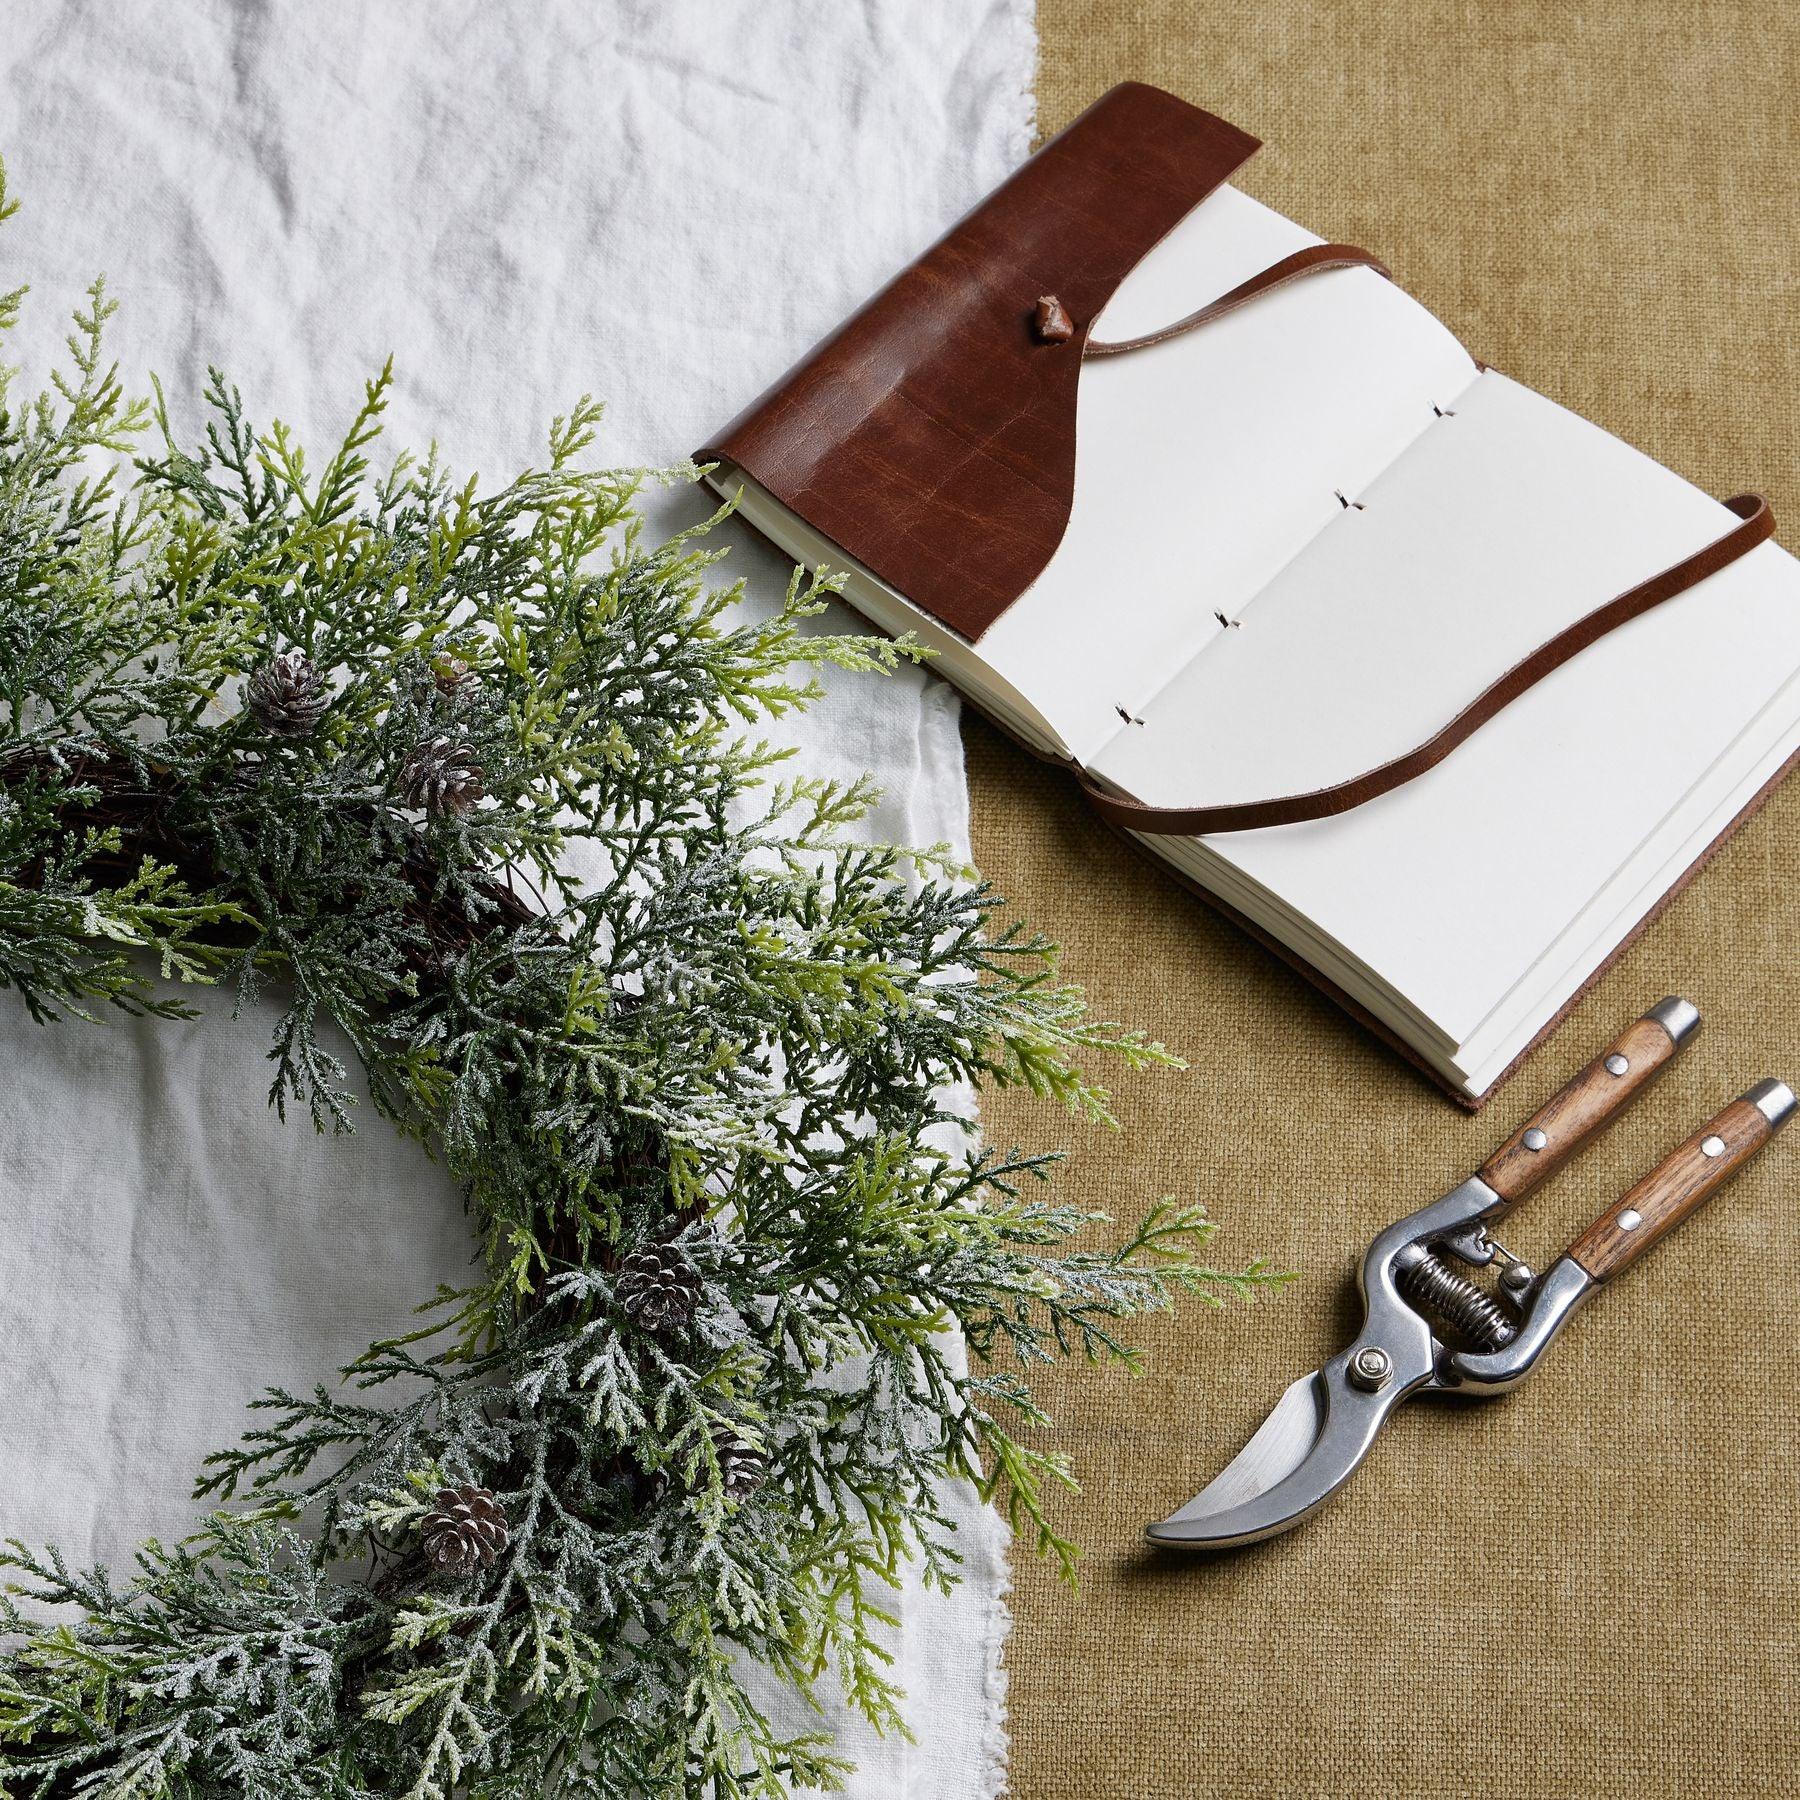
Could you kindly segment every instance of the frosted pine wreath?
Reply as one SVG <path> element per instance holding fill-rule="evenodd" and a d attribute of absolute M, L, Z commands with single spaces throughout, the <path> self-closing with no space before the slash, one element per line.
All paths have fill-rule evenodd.
<path fill-rule="evenodd" d="M 1106 1103 L 1074 1065 L 1090 1049 L 1159 1062 L 1158 1046 L 1088 1021 L 1039 940 L 996 925 L 994 896 L 929 854 L 851 842 L 872 794 L 789 771 L 755 728 L 812 697 L 812 664 L 878 668 L 900 649 L 801 629 L 824 595 L 797 583 L 778 618 L 746 621 L 697 536 L 651 547 L 633 525 L 638 476 L 584 468 L 598 414 L 585 402 L 553 427 L 546 467 L 484 494 L 428 459 L 370 468 L 387 379 L 374 381 L 346 442 L 315 468 L 279 424 L 259 435 L 217 378 L 204 448 L 178 448 L 158 408 L 128 402 L 100 344 L 108 304 L 94 288 L 59 392 L 0 416 L 0 983 L 45 1023 L 119 1009 L 171 1013 L 195 983 L 276 998 L 272 1101 L 346 1129 L 346 1072 L 320 1039 L 327 1020 L 352 1044 L 375 1106 L 461 1182 L 485 1255 L 481 1279 L 360 1358 L 341 1387 L 266 1396 L 255 1426 L 200 1474 L 211 1512 L 181 1546 L 147 1545 L 126 1581 L 14 1543 L 0 1667 L 0 1790 L 14 1796 L 250 1797 L 768 1795 L 835 1780 L 829 1742 L 779 1734 L 741 1680 L 752 1661 L 800 1689 L 831 1676 L 878 1725 L 899 1728 L 879 1595 L 907 1558 L 951 1584 L 958 1548 L 937 1494 L 944 1477 L 976 1481 L 1050 1554 L 1073 1557 L 1044 1511 L 1062 1460 L 1018 1434 L 1044 1424 L 1023 1372 L 1057 1355 L 1133 1360 L 1120 1324 L 1182 1291 L 1246 1294 L 1264 1273 L 1218 1274 L 1195 1259 L 1211 1227 L 1195 1210 L 1156 1209 L 1117 1254 L 1066 1248 L 1085 1220 L 1040 1188 L 1047 1157 L 981 1152 L 939 1099 L 958 1078 L 1023 1083 L 1092 1116 Z"/>

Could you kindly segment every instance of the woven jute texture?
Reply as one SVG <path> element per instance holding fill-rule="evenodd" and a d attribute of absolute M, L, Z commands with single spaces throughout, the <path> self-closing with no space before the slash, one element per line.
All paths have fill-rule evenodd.
<path fill-rule="evenodd" d="M 1526 1386 L 1501 1403 L 1405 1409 L 1344 1495 L 1294 1534 L 1213 1563 L 1156 1563 L 1138 1549 L 1142 1523 L 1190 1496 L 1236 1448 L 1290 1378 L 1337 1348 L 1356 1323 L 1353 1264 L 1375 1228 L 1463 1175 L 1616 1028 L 1667 991 L 1688 994 L 1707 1015 L 1702 1034 L 1627 1121 L 1508 1222 L 1508 1247 L 1541 1264 L 1687 1131 L 1760 1076 L 1800 1079 L 1800 780 L 1790 782 L 1606 977 L 1480 1119 L 1468 1119 L 1305 985 L 1094 824 L 1070 788 L 972 720 L 967 727 L 978 860 L 1025 914 L 1057 938 L 1099 1012 L 1148 1026 L 1192 1059 L 1186 1074 L 1117 1082 L 1120 1134 L 1076 1131 L 1017 1098 L 988 1103 L 993 1138 L 1069 1141 L 1068 1196 L 1123 1216 L 1162 1192 L 1203 1197 L 1221 1222 L 1220 1261 L 1264 1252 L 1300 1274 L 1267 1304 L 1151 1324 L 1144 1380 L 1057 1374 L 1042 1385 L 1085 1487 L 1058 1517 L 1090 1550 L 1076 1597 L 1021 1552 L 1010 1663 L 1013 1791 L 1019 1800 L 1209 1795 L 1723 1795 L 1793 1792 L 1800 1761 L 1799 1307 L 1793 1247 L 1800 1127 L 1582 1316 Z M 1481 357 L 1632 441 L 1714 493 L 1762 488 L 1795 546 L 1800 528 L 1800 16 L 1778 5 L 1659 0 L 1619 7 L 1419 1 L 1383 8 L 1308 0 L 1180 5 L 1042 0 L 1040 106 L 1046 132 L 1124 77 L 1164 84 L 1265 139 L 1242 184 L 1325 235 L 1372 247 Z M 1568 780 L 1629 782 L 1628 767 L 1570 769 Z M 1469 880 L 1506 881 L 1504 856 Z"/>

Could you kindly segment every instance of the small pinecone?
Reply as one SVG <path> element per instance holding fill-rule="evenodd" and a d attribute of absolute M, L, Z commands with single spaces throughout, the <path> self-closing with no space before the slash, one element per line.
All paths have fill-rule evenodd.
<path fill-rule="evenodd" d="M 508 1540 L 509 1530 L 504 1509 L 491 1489 L 465 1485 L 438 1490 L 434 1507 L 422 1521 L 422 1546 L 426 1559 L 436 1571 L 455 1576 L 468 1576 L 483 1568 L 491 1567 Z"/>
<path fill-rule="evenodd" d="M 439 694 L 453 702 L 463 699 L 475 689 L 477 679 L 467 663 L 459 657 L 447 655 L 438 658 L 432 665 L 433 682 Z"/>
<path fill-rule="evenodd" d="M 766 1482 L 768 1475 L 766 1456 L 726 1427 L 716 1427 L 712 1437 L 719 1465 L 722 1489 L 726 1500 L 740 1504 L 754 1495 Z M 651 1508 L 662 1506 L 673 1491 L 689 1497 L 703 1491 L 707 1485 L 703 1475 L 696 1475 L 677 1481 L 668 1467 L 661 1467 L 640 1476 L 640 1503 Z"/>
<path fill-rule="evenodd" d="M 747 1500 L 763 1486 L 768 1474 L 766 1458 L 762 1452 L 726 1428 L 719 1428 L 714 1435 L 714 1443 L 719 1462 L 723 1492 L 727 1499 L 736 1502 Z"/>
<path fill-rule="evenodd" d="M 679 1248 L 669 1244 L 648 1244 L 633 1251 L 622 1260 L 615 1289 L 622 1309 L 635 1325 L 651 1333 L 680 1330 L 689 1323 L 701 1297 L 702 1281 L 698 1271 Z"/>
<path fill-rule="evenodd" d="M 417 747 L 399 773 L 398 791 L 403 803 L 436 815 L 466 812 L 484 795 L 482 771 L 475 752 L 466 741 L 440 733 Z"/>
<path fill-rule="evenodd" d="M 296 739 L 310 735 L 327 709 L 330 697 L 320 673 L 302 650 L 290 649 L 257 666 L 249 677 L 246 690 L 249 709 L 265 730 L 277 737 Z"/>

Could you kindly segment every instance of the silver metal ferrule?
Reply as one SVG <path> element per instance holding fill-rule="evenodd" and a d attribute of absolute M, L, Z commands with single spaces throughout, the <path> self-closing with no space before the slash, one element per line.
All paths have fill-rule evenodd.
<path fill-rule="evenodd" d="M 1779 1130 L 1795 1110 L 1797 1104 L 1795 1092 L 1786 1083 L 1771 1079 L 1758 1083 L 1742 1096 L 1758 1109 L 1768 1122 L 1772 1131 Z"/>
<path fill-rule="evenodd" d="M 1668 996 L 1650 1008 L 1644 1016 L 1654 1020 L 1664 1027 L 1675 1044 L 1679 1045 L 1697 1029 L 1701 1021 L 1699 1010 L 1690 1002 L 1677 996 Z"/>

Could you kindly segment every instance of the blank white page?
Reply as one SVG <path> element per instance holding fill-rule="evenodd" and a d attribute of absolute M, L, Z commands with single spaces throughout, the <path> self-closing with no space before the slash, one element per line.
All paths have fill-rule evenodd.
<path fill-rule="evenodd" d="M 1717 538 L 1737 522 L 1720 504 L 1614 437 L 1491 370 L 1366 493 L 1366 509 L 1334 522 L 1278 575 L 1221 645 L 1184 667 L 1144 710 L 1145 725 L 1117 732 L 1096 767 L 1109 782 L 1151 803 L 1188 805 L 1291 793 L 1346 778 L 1424 740 L 1528 650 L 1636 582 Z M 1598 643 L 1508 707 L 1433 772 L 1336 820 L 1205 839 L 1208 848 L 1335 939 L 1453 1042 L 1468 1039 L 1800 668 L 1800 564 L 1770 544 Z"/>
<path fill-rule="evenodd" d="M 1085 362 L 1080 378 L 1073 510 L 1060 546 L 1039 579 L 981 637 L 978 654 L 998 675 L 1031 698 L 1077 760 L 1087 762 L 1120 726 L 1119 707 L 1135 714 L 1176 667 L 1222 633 L 1215 612 L 1232 617 L 1343 508 L 1336 490 L 1353 499 L 1434 420 L 1433 405 L 1452 406 L 1475 375 L 1475 365 L 1450 333 L 1410 296 L 1372 271 L 1357 269 L 1308 276 L 1196 331 L 1129 354 Z M 1101 340 L 1133 337 L 1179 319 L 1317 237 L 1228 186 L 1205 200 L 1127 276 L 1093 330 Z"/>

